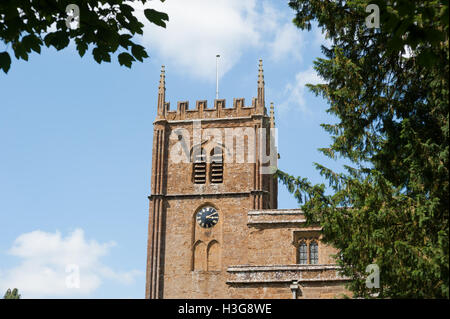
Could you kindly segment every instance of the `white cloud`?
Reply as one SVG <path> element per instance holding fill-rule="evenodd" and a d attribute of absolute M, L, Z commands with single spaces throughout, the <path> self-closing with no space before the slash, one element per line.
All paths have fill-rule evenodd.
<path fill-rule="evenodd" d="M 279 105 L 279 111 L 281 115 L 294 107 L 298 108 L 302 111 L 306 113 L 311 113 L 311 110 L 307 107 L 305 99 L 305 93 L 308 89 L 305 84 L 315 84 L 324 83 L 323 80 L 311 66 L 307 70 L 299 72 L 296 74 L 294 83 L 288 83 L 285 88 L 284 94 L 286 97 L 284 101 Z"/>
<path fill-rule="evenodd" d="M 0 291 L 4 291 L 8 288 L 18 288 L 23 297 L 28 298 L 53 297 L 82 297 L 90 294 L 100 287 L 104 279 L 116 281 L 123 284 L 130 284 L 141 272 L 134 270 L 127 272 L 117 272 L 102 263 L 100 259 L 109 253 L 109 251 L 115 244 L 114 242 L 100 243 L 94 240 L 86 241 L 83 229 L 77 229 L 65 237 L 62 237 L 60 232 L 50 233 L 38 230 L 20 235 L 15 241 L 8 253 L 22 259 L 20 264 L 15 268 L 0 271 Z M 77 274 L 76 268 L 79 270 L 79 279 L 78 288 L 70 287 L 70 284 Z"/>
<path fill-rule="evenodd" d="M 304 42 L 302 33 L 290 22 L 279 27 L 276 32 L 274 41 L 268 44 L 270 49 L 272 59 L 275 61 L 279 61 L 286 57 L 290 55 L 297 60 L 301 61 L 303 45 Z"/>
<path fill-rule="evenodd" d="M 301 33 L 291 23 L 289 17 L 275 9 L 267 2 L 259 3 L 255 0 L 189 0 L 172 0 L 162 3 L 155 1 L 149 5 L 156 10 L 166 12 L 169 16 L 169 21 L 166 29 L 147 23 L 143 15 L 143 7 L 138 7 L 138 17 L 146 26 L 144 32 L 143 43 L 148 47 L 150 52 L 156 52 L 166 64 L 170 64 L 170 68 L 177 68 L 192 76 L 212 81 L 215 77 L 215 54 L 221 54 L 220 76 L 224 74 L 234 66 L 245 51 L 252 48 L 267 50 L 267 56 L 276 61 L 292 56 L 297 59 L 301 58 L 300 51 Z"/>

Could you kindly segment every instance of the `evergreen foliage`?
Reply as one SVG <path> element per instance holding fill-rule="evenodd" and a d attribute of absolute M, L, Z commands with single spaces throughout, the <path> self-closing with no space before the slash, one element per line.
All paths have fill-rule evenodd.
<path fill-rule="evenodd" d="M 279 170 L 278 177 L 296 197 L 310 222 L 323 226 L 323 240 L 339 249 L 342 253 L 335 259 L 342 268 L 342 274 L 351 278 L 349 286 L 355 297 L 369 298 L 378 294 L 378 298 L 449 298 L 449 177 L 448 168 L 449 146 L 449 119 L 448 98 L 449 90 L 448 1 L 441 0 L 425 1 L 398 0 L 394 1 L 360 0 L 291 0 L 289 6 L 297 12 L 294 22 L 300 29 L 310 30 L 312 21 L 317 22 L 331 42 L 330 47 L 321 46 L 325 57 L 315 60 L 315 69 L 327 84 L 308 85 L 314 93 L 325 98 L 330 106 L 327 112 L 337 117 L 337 123 L 321 125 L 332 136 L 332 145 L 319 150 L 332 159 L 345 158 L 353 164 L 345 166 L 344 173 L 337 173 L 320 164 L 314 164 L 330 184 L 327 190 L 324 184 L 314 185 L 305 178 L 292 176 Z M 370 2 L 380 7 L 380 29 L 369 29 L 364 20 L 369 14 L 364 10 Z M 367 288 L 365 282 L 367 265 L 376 263 L 380 270 L 380 288 Z"/>

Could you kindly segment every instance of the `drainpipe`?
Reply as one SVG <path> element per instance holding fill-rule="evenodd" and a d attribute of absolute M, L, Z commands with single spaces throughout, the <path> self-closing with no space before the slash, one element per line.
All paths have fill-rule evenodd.
<path fill-rule="evenodd" d="M 290 288 L 292 292 L 292 299 L 297 299 L 297 292 L 299 287 L 298 282 L 297 280 L 293 280 L 290 286 Z"/>

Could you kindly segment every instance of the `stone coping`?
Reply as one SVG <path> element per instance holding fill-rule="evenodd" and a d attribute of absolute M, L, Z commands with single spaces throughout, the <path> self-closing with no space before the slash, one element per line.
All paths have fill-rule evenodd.
<path fill-rule="evenodd" d="M 278 209 L 274 210 L 250 210 L 248 213 L 249 216 L 271 215 L 303 215 L 303 211 L 300 209 Z"/>
<path fill-rule="evenodd" d="M 287 224 L 298 224 L 305 223 L 306 221 L 306 219 L 295 219 L 291 220 L 282 220 L 264 221 L 250 221 L 246 224 L 250 226 L 255 225 L 268 225 Z"/>
<path fill-rule="evenodd" d="M 336 265 L 306 265 L 295 264 L 291 265 L 235 265 L 227 268 L 228 275 L 227 284 L 247 284 L 270 283 L 288 283 L 293 281 L 304 282 L 318 282 L 341 281 L 346 281 L 349 279 L 339 275 L 340 266 Z"/>
<path fill-rule="evenodd" d="M 247 225 L 255 227 L 261 226 L 262 227 L 282 225 L 302 224 L 306 222 L 303 212 L 299 209 L 282 209 L 278 210 L 272 209 L 265 210 L 250 210 L 247 214 L 248 218 Z"/>

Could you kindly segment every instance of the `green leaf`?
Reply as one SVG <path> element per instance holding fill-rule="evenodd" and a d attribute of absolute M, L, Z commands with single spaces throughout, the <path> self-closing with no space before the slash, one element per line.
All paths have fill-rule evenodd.
<path fill-rule="evenodd" d="M 22 41 L 25 46 L 27 51 L 29 52 L 30 50 L 29 51 L 30 48 L 34 51 L 38 53 L 40 53 L 40 46 L 42 45 L 42 41 L 37 36 L 33 34 L 30 34 L 23 37 Z"/>
<path fill-rule="evenodd" d="M 129 46 L 133 44 L 132 40 L 131 42 L 132 36 L 133 35 L 127 34 L 121 34 L 119 39 L 119 43 L 123 48 L 128 49 Z"/>
<path fill-rule="evenodd" d="M 88 48 L 88 46 L 86 42 L 79 38 L 78 38 L 74 41 L 76 42 L 76 46 L 80 56 L 83 57 Z"/>
<path fill-rule="evenodd" d="M 157 11 L 153 9 L 145 9 L 144 12 L 144 14 L 149 21 L 157 25 L 165 28 L 166 27 L 166 23 L 163 21 L 169 21 L 169 18 L 167 14 L 162 12 Z"/>
<path fill-rule="evenodd" d="M 8 52 L 4 51 L 6 52 L 0 52 L 0 69 L 4 69 L 2 70 L 6 73 L 9 71 L 11 63 L 11 59 L 8 53 Z"/>
<path fill-rule="evenodd" d="M 27 61 L 28 59 L 27 49 L 23 43 L 23 42 L 18 41 L 20 42 L 15 42 L 12 46 L 16 58 L 18 59 L 22 59 Z"/>
<path fill-rule="evenodd" d="M 133 45 L 131 49 L 131 51 L 134 57 L 141 62 L 143 62 L 143 58 L 147 58 L 148 56 L 147 52 L 146 52 L 144 47 L 140 45 Z"/>
<path fill-rule="evenodd" d="M 118 60 L 120 65 L 124 65 L 129 68 L 131 68 L 132 62 L 133 61 L 135 61 L 135 59 L 129 54 L 125 52 L 118 54 Z"/>
<path fill-rule="evenodd" d="M 44 41 L 47 47 L 51 46 L 55 47 L 58 51 L 63 49 L 68 46 L 70 41 L 68 33 L 64 31 L 58 31 L 47 34 L 46 37 L 45 35 Z"/>
<path fill-rule="evenodd" d="M 102 61 L 109 62 L 111 61 L 110 55 L 107 50 L 103 47 L 97 47 L 93 49 L 92 53 L 96 62 L 100 64 Z"/>

